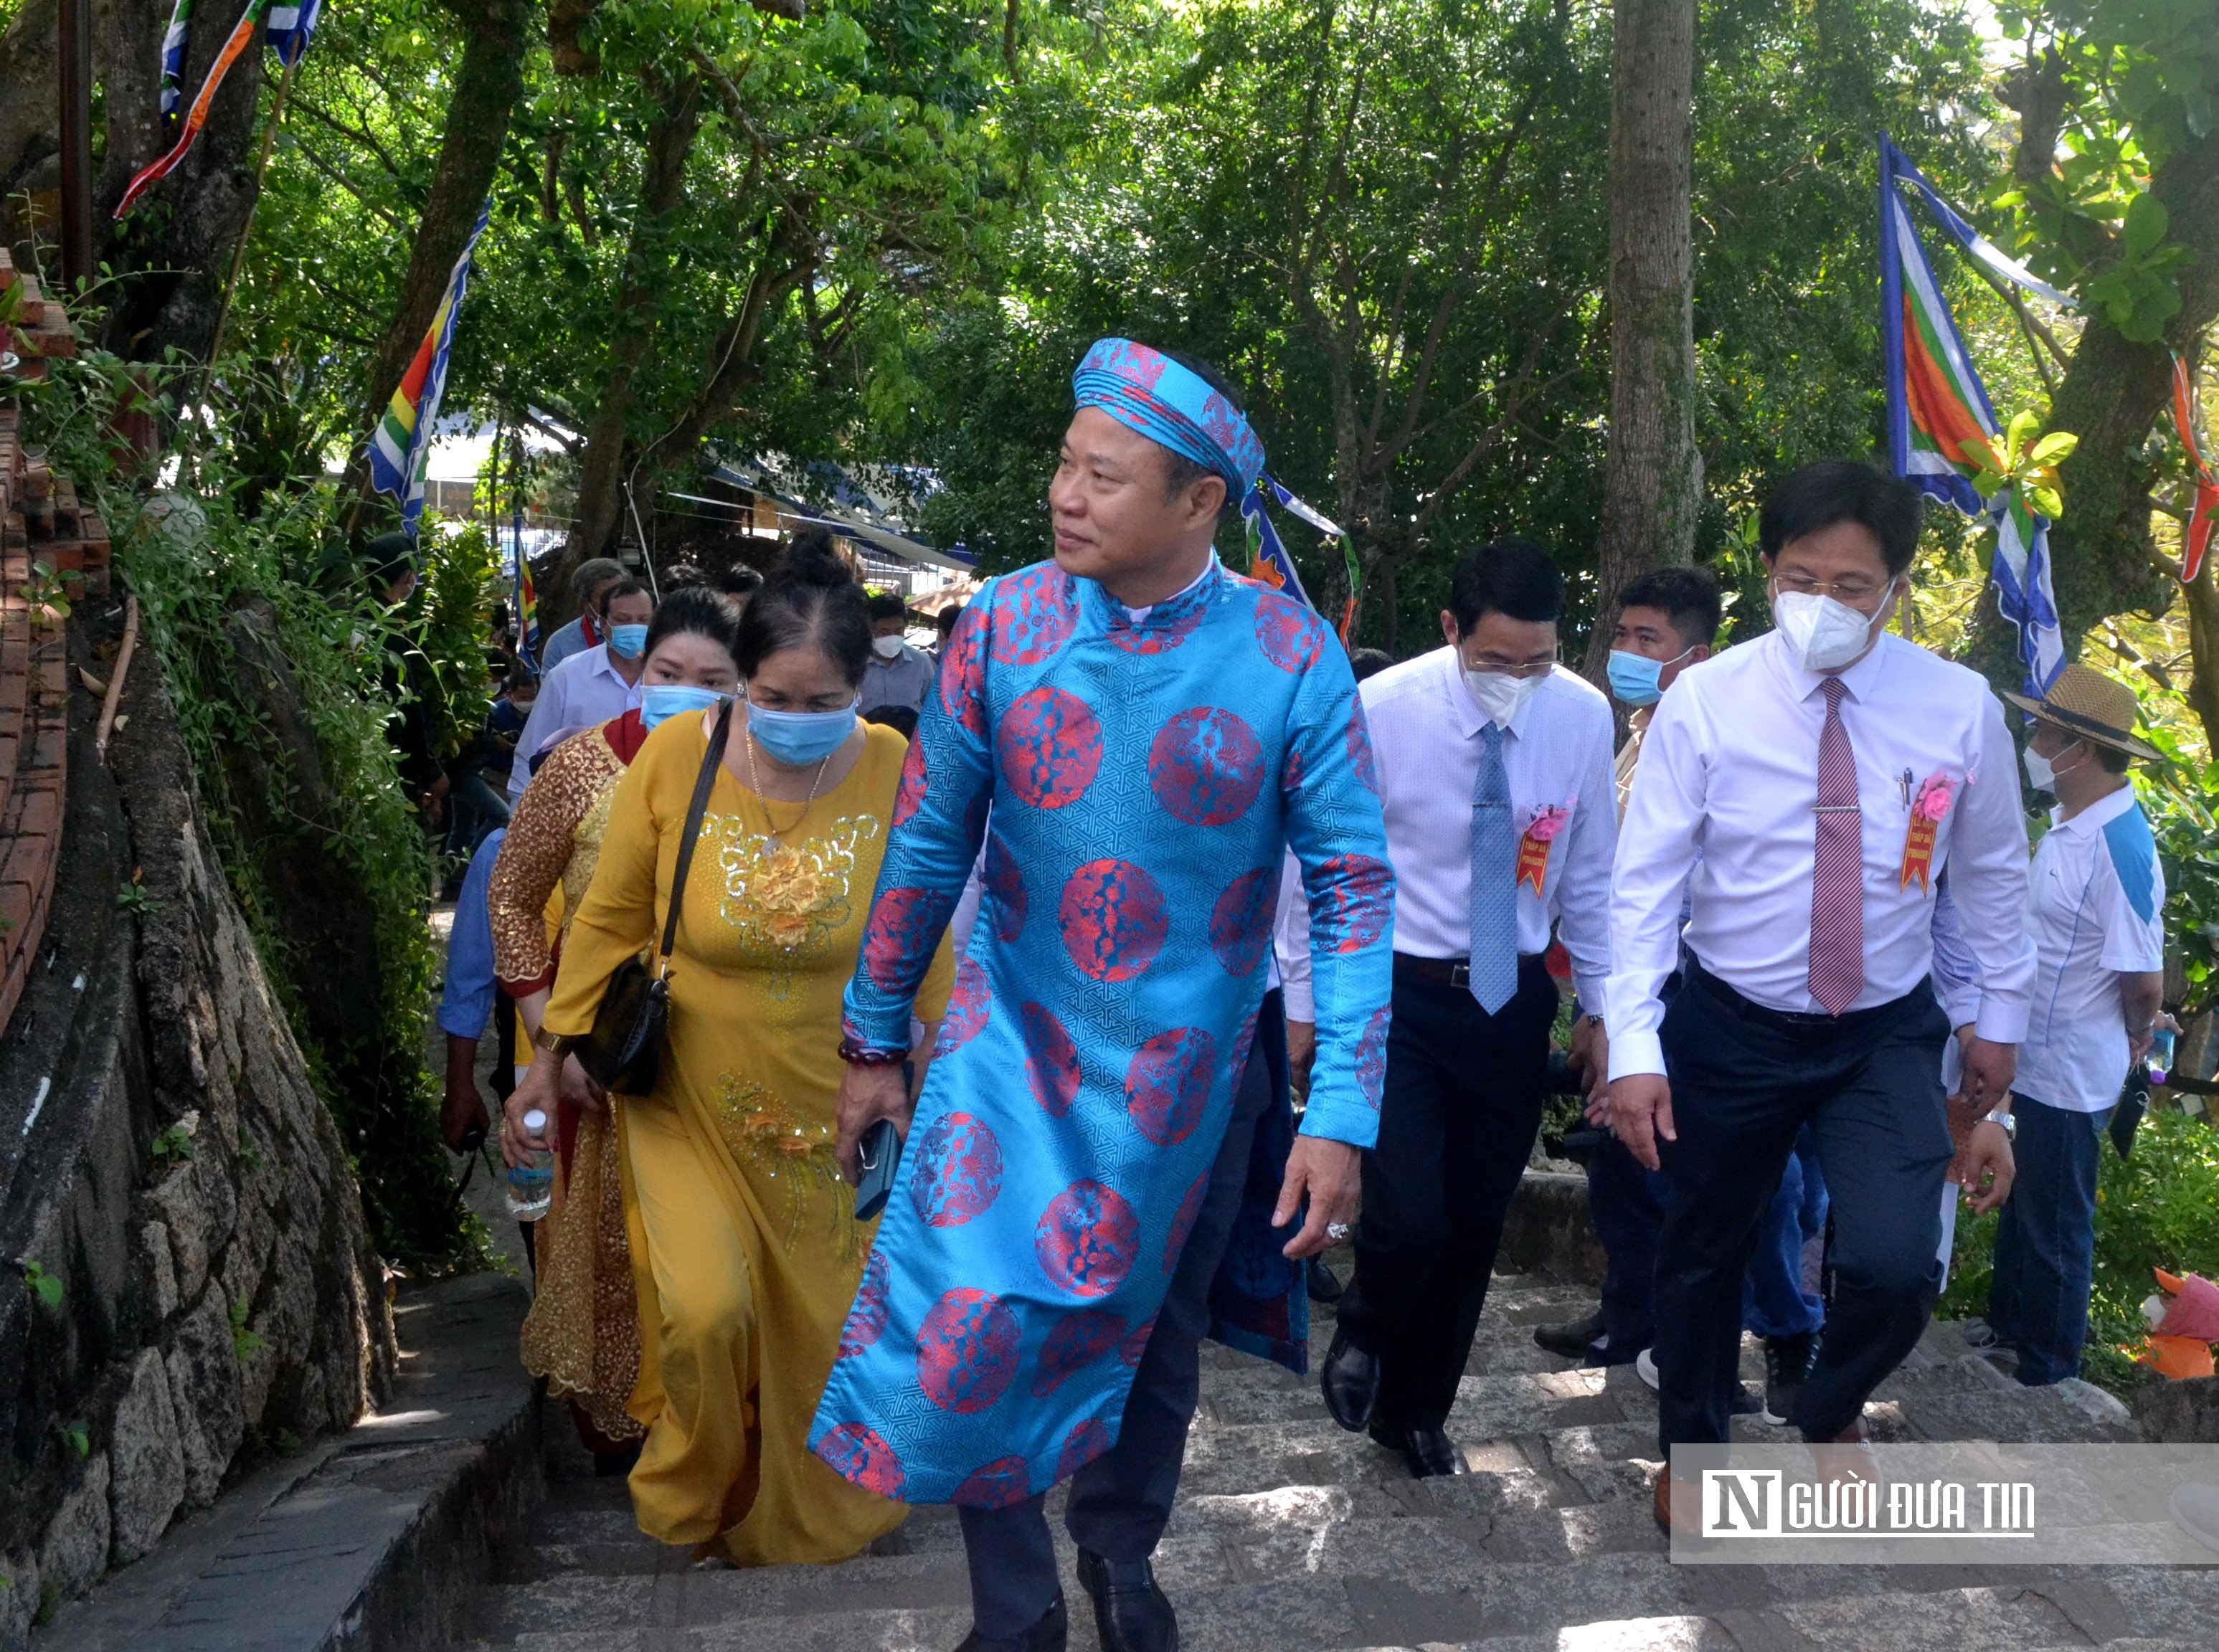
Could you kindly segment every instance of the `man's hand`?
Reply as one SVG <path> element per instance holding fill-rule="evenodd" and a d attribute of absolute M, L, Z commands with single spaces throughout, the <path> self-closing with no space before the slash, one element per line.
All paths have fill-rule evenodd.
<path fill-rule="evenodd" d="M 1290 1154 L 1284 1180 L 1272 1220 L 1274 1228 L 1283 1228 L 1293 1220 L 1307 1193 L 1309 1210 L 1302 1227 L 1282 1251 L 1289 1259 L 1302 1259 L 1321 1253 L 1337 1239 L 1328 1231 L 1333 1226 L 1352 1224 L 1359 1200 L 1362 1153 L 1355 1146 L 1321 1137 L 1297 1134 Z"/>
<path fill-rule="evenodd" d="M 1972 1212 L 1978 1216 L 1997 1208 L 2008 1199 L 2015 1177 L 2015 1158 L 2008 1133 L 2001 1126 L 1984 1120 L 1973 1126 L 1959 1162 L 1963 1168 L 1953 1164 L 1949 1177 L 1967 1190 Z"/>
<path fill-rule="evenodd" d="M 1966 1097 L 1982 1113 L 2005 1104 L 2016 1071 L 2016 1046 L 1995 1043 L 1973 1034 L 1961 1042 L 1963 1072 L 1961 1088 Z"/>
<path fill-rule="evenodd" d="M 1314 1022 L 1290 1019 L 1284 1023 L 1291 1090 L 1296 1098 L 1306 1102 L 1315 1056 L 1315 1027 Z"/>
<path fill-rule="evenodd" d="M 915 1105 L 904 1084 L 902 1067 L 898 1062 L 868 1065 L 848 1064 L 836 1102 L 836 1155 L 845 1177 L 851 1186 L 861 1183 L 860 1142 L 864 1133 L 881 1118 L 892 1120 L 905 1140 Z"/>
<path fill-rule="evenodd" d="M 1676 1136 L 1669 1084 L 1663 1074 L 1629 1074 L 1610 1083 L 1610 1121 L 1617 1137 L 1644 1167 L 1652 1171 L 1661 1168 L 1659 1141 L 1676 1141 Z"/>
<path fill-rule="evenodd" d="M 1602 1102 L 1607 1088 L 1608 1040 L 1603 1022 L 1595 1016 L 1585 1015 L 1572 1028 L 1568 1053 L 1569 1066 L 1588 1086 L 1587 1109 L 1590 1123 L 1601 1123 L 1600 1118 L 1592 1116 Z"/>
<path fill-rule="evenodd" d="M 449 1150 L 460 1155 L 472 1151 L 484 1140 L 490 1123 L 476 1081 L 475 1065 L 478 1040 L 450 1034 L 446 1035 L 447 1059 L 440 1133 Z"/>

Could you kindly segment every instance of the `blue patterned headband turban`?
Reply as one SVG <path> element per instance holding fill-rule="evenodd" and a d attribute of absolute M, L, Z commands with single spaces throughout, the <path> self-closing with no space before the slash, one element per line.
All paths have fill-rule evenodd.
<path fill-rule="evenodd" d="M 1191 370 L 1147 345 L 1123 338 L 1104 338 L 1091 346 L 1072 377 L 1077 407 L 1097 407 L 1124 425 L 1225 479 L 1233 499 L 1240 500 L 1253 489 L 1265 468 L 1264 447 L 1248 422 L 1227 397 Z"/>

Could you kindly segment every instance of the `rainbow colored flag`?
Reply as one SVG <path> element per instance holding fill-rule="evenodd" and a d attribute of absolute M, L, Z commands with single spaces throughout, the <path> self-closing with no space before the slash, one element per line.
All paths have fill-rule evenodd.
<path fill-rule="evenodd" d="M 401 500 L 404 529 L 414 534 L 420 518 L 424 488 L 424 469 L 442 395 L 456 328 L 472 264 L 474 249 L 489 219 L 489 196 L 453 268 L 447 288 L 424 337 L 373 434 L 370 456 L 371 487 Z"/>
<path fill-rule="evenodd" d="M 1980 240 L 1883 134 L 1880 140 L 1882 333 L 1887 388 L 1887 434 L 1893 473 L 1970 517 L 1989 519 L 1998 536 L 1992 570 L 2000 612 L 2019 629 L 2019 653 L 2031 694 L 2041 694 L 2067 662 L 2053 590 L 2047 519 L 2029 510 L 2015 486 L 1985 501 L 1972 483 L 1983 467 L 1966 444 L 1974 438 L 1995 439 L 2000 426 L 1907 208 L 1903 187 L 1909 183 L 1947 236 L 1973 257 L 2024 284 L 2067 302 Z"/>
<path fill-rule="evenodd" d="M 540 640 L 535 585 L 530 562 L 522 543 L 522 516 L 520 507 L 516 515 L 512 546 L 517 606 L 517 654 L 525 666 L 538 672 Z"/>
<path fill-rule="evenodd" d="M 1265 509 L 1266 495 L 1332 540 L 1338 540 L 1343 548 L 1351 593 L 1338 631 L 1346 648 L 1355 612 L 1361 576 L 1359 563 L 1342 529 L 1268 475 L 1264 474 L 1240 504 L 1250 554 L 1248 576 L 1315 607 L 1302 585 L 1297 570 Z"/>

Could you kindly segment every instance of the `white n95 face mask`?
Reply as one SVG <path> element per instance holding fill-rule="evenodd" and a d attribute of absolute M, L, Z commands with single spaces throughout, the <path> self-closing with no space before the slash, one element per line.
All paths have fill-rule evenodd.
<path fill-rule="evenodd" d="M 1470 693 L 1483 717 L 1506 729 L 1538 686 L 1541 676 L 1518 677 L 1496 670 L 1466 671 L 1464 674 Z"/>
<path fill-rule="evenodd" d="M 1889 606 L 1885 596 L 1878 613 L 1868 616 L 1827 594 L 1781 593 L 1774 599 L 1774 622 L 1804 668 L 1815 673 L 1836 670 L 1853 663 L 1866 650 Z M 1887 595 L 1892 596 L 1895 586 L 1891 581 Z"/>

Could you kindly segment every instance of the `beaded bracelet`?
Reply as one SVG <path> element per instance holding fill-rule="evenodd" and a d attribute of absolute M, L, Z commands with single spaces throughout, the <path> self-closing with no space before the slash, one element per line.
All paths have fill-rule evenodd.
<path fill-rule="evenodd" d="M 839 1057 L 848 1065 L 865 1067 L 898 1065 L 908 1058 L 906 1051 L 878 1049 L 864 1045 L 851 1036 L 842 1038 L 838 1049 Z"/>

